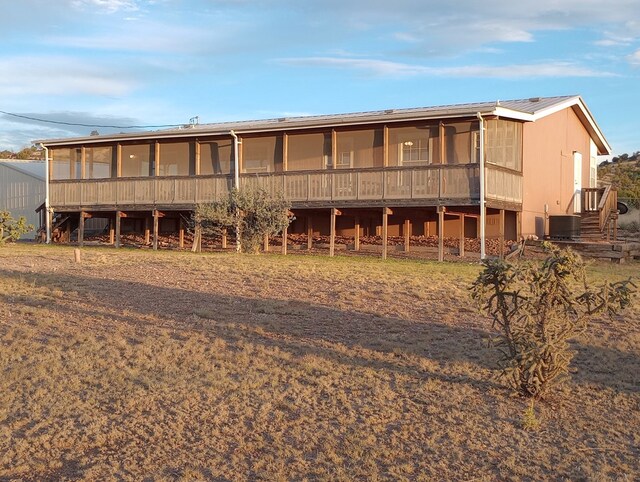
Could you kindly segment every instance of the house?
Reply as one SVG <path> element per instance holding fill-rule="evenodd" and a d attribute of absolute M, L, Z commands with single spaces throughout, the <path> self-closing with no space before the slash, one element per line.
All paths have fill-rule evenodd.
<path fill-rule="evenodd" d="M 612 153 L 609 145 L 581 96 L 563 96 L 368 112 L 196 125 L 170 130 L 37 141 L 47 148 L 50 178 L 50 209 L 80 221 L 94 216 L 109 219 L 116 245 L 122 228 L 150 232 L 182 230 L 182 217 L 191 212 L 196 204 L 211 201 L 227 194 L 234 187 L 260 186 L 272 192 L 282 192 L 291 202 L 295 220 L 289 232 L 354 236 L 356 249 L 360 235 L 428 235 L 515 239 L 529 235 L 543 236 L 548 229 L 548 215 L 595 212 L 602 233 L 615 222 L 612 212 L 602 212 L 604 190 L 596 189 L 597 156 Z"/>
<path fill-rule="evenodd" d="M 9 211 L 15 219 L 22 217 L 26 218 L 27 222 L 37 228 L 43 221 L 35 210 L 44 202 L 45 192 L 45 161 L 0 160 L 0 211 Z M 36 233 L 32 231 L 23 235 L 22 239 L 33 239 Z"/>

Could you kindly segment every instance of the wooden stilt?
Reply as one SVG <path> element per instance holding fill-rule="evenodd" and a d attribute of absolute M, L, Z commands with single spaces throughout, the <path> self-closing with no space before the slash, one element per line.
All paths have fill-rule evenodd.
<path fill-rule="evenodd" d="M 269 238 L 268 234 L 265 234 L 263 240 L 263 250 L 264 252 L 268 252 L 269 250 Z"/>
<path fill-rule="evenodd" d="M 71 239 L 71 221 L 69 218 L 66 223 L 66 243 L 70 243 Z"/>
<path fill-rule="evenodd" d="M 288 231 L 288 227 L 285 227 L 282 233 L 282 241 L 281 252 L 283 255 L 287 255 L 287 251 Z"/>
<path fill-rule="evenodd" d="M 617 217 L 613 219 L 612 218 L 613 226 L 613 240 L 616 241 L 617 241 L 617 236 L 618 226 Z"/>
<path fill-rule="evenodd" d="M 354 250 L 359 252 L 360 248 L 360 219 L 357 215 L 355 218 L 354 229 Z"/>
<path fill-rule="evenodd" d="M 505 230 L 505 210 L 500 208 L 499 219 L 499 258 L 504 260 L 504 252 Z"/>
<path fill-rule="evenodd" d="M 149 220 L 148 216 L 145 216 L 144 221 L 144 230 L 145 234 L 144 239 L 145 245 L 151 244 L 150 243 L 150 231 Z"/>
<path fill-rule="evenodd" d="M 521 226 L 522 218 L 522 213 L 520 212 L 516 212 L 516 239 L 519 243 L 522 237 L 522 224 Z"/>
<path fill-rule="evenodd" d="M 109 220 L 109 243 L 110 245 L 114 245 L 115 241 L 114 222 L 115 220 L 111 218 Z"/>
<path fill-rule="evenodd" d="M 411 223 L 409 219 L 405 219 L 404 224 L 404 251 L 409 253 L 410 249 L 410 244 L 411 230 L 412 228 Z"/>
<path fill-rule="evenodd" d="M 440 262 L 444 261 L 444 216 L 446 208 L 443 206 L 438 206 L 438 261 Z"/>
<path fill-rule="evenodd" d="M 153 250 L 157 250 L 158 248 L 159 223 L 158 215 L 158 211 L 154 209 L 153 214 Z"/>
<path fill-rule="evenodd" d="M 182 218 L 183 217 L 180 217 L 179 222 L 179 249 L 183 249 L 184 247 L 184 233 L 185 231 L 184 226 L 184 222 Z"/>
<path fill-rule="evenodd" d="M 307 250 L 311 252 L 313 245 L 313 219 L 310 215 L 306 218 L 307 222 Z"/>
<path fill-rule="evenodd" d="M 330 228 L 330 241 L 329 256 L 332 257 L 334 256 L 335 246 L 335 241 L 336 219 L 336 209 L 332 207 L 331 211 Z"/>
<path fill-rule="evenodd" d="M 226 229 L 224 229 L 222 235 L 221 241 L 221 245 L 222 249 L 227 249 L 228 238 L 228 234 Z"/>
<path fill-rule="evenodd" d="M 194 252 L 201 252 L 202 247 L 201 240 L 201 225 L 197 222 L 194 228 L 194 234 L 192 246 L 191 251 Z"/>
<path fill-rule="evenodd" d="M 391 209 L 387 208 L 383 208 L 382 219 L 382 259 L 385 260 L 387 259 L 388 251 L 388 216 L 392 213 Z"/>
<path fill-rule="evenodd" d="M 423 232 L 425 237 L 431 236 L 430 235 L 430 228 L 429 221 L 425 221 L 424 223 Z"/>
<path fill-rule="evenodd" d="M 465 217 L 464 213 L 459 215 L 460 225 L 459 248 L 459 255 L 460 257 L 464 257 L 465 253 Z"/>
<path fill-rule="evenodd" d="M 78 239 L 78 246 L 83 248 L 84 242 L 85 219 L 84 212 L 80 212 L 79 218 Z"/>
<path fill-rule="evenodd" d="M 115 248 L 120 248 L 121 244 L 121 213 L 120 211 L 116 211 L 115 218 Z"/>

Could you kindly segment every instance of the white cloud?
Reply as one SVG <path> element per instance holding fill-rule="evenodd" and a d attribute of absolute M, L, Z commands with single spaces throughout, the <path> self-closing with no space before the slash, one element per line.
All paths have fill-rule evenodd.
<path fill-rule="evenodd" d="M 633 53 L 631 55 L 627 56 L 627 60 L 633 65 L 636 66 L 640 66 L 640 48 Z"/>
<path fill-rule="evenodd" d="M 573 63 L 556 61 L 547 63 L 519 64 L 498 66 L 474 65 L 447 67 L 435 67 L 372 59 L 325 57 L 303 57 L 295 58 L 276 59 L 277 63 L 288 65 L 352 69 L 383 77 L 393 77 L 397 78 L 422 76 L 481 78 L 519 79 L 523 78 L 600 77 L 613 76 L 611 73 L 593 70 Z"/>
<path fill-rule="evenodd" d="M 108 13 L 115 13 L 121 11 L 125 11 L 130 12 L 139 10 L 139 2 L 135 0 L 71 0 L 71 3 L 74 7 L 82 9 L 94 9 Z"/>
<path fill-rule="evenodd" d="M 34 56 L 22 56 L 20 57 L 0 58 L 0 71 L 11 72 L 11 75 L 0 76 L 0 99 L 15 96 L 50 95 L 62 95 L 75 96 L 84 94 L 102 96 L 119 96 L 131 92 L 137 84 L 133 79 L 124 77 L 121 72 L 116 72 L 103 63 L 92 64 L 84 60 L 70 57 Z"/>

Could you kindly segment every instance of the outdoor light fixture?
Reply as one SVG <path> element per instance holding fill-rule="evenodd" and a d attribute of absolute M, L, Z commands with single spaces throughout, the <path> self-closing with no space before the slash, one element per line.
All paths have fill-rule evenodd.
<path fill-rule="evenodd" d="M 409 147 L 413 146 L 413 142 L 411 141 L 406 141 L 405 140 L 404 145 Z"/>

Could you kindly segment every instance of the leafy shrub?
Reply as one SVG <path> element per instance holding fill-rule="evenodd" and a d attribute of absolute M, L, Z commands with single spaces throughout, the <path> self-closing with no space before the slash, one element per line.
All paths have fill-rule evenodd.
<path fill-rule="evenodd" d="M 242 252 L 257 253 L 265 235 L 272 236 L 282 232 L 290 223 L 289 214 L 290 204 L 281 194 L 273 195 L 262 189 L 252 189 L 232 190 L 227 198 L 213 203 L 197 205 L 193 219 L 194 224 L 200 225 L 203 233 L 218 236 L 225 232 L 235 232 L 239 238 Z"/>
<path fill-rule="evenodd" d="M 549 256 L 542 264 L 527 263 L 515 264 L 500 260 L 486 260 L 482 271 L 472 286 L 472 296 L 480 305 L 481 309 L 492 317 L 492 326 L 501 333 L 493 342 L 503 355 L 498 361 L 502 377 L 510 388 L 524 396 L 536 398 L 542 397 L 550 388 L 566 379 L 574 352 L 570 349 L 569 341 L 585 331 L 589 319 L 598 313 L 605 312 L 611 315 L 630 304 L 635 285 L 629 280 L 606 284 L 591 289 L 587 283 L 584 263 L 579 255 L 569 249 L 563 250 L 553 245 L 544 243 Z"/>
<path fill-rule="evenodd" d="M 12 216 L 8 211 L 0 211 L 0 245 L 4 244 L 8 241 L 17 241 L 21 235 L 26 233 L 34 229 L 33 225 L 27 224 L 26 219 L 22 216 L 16 220 Z"/>

